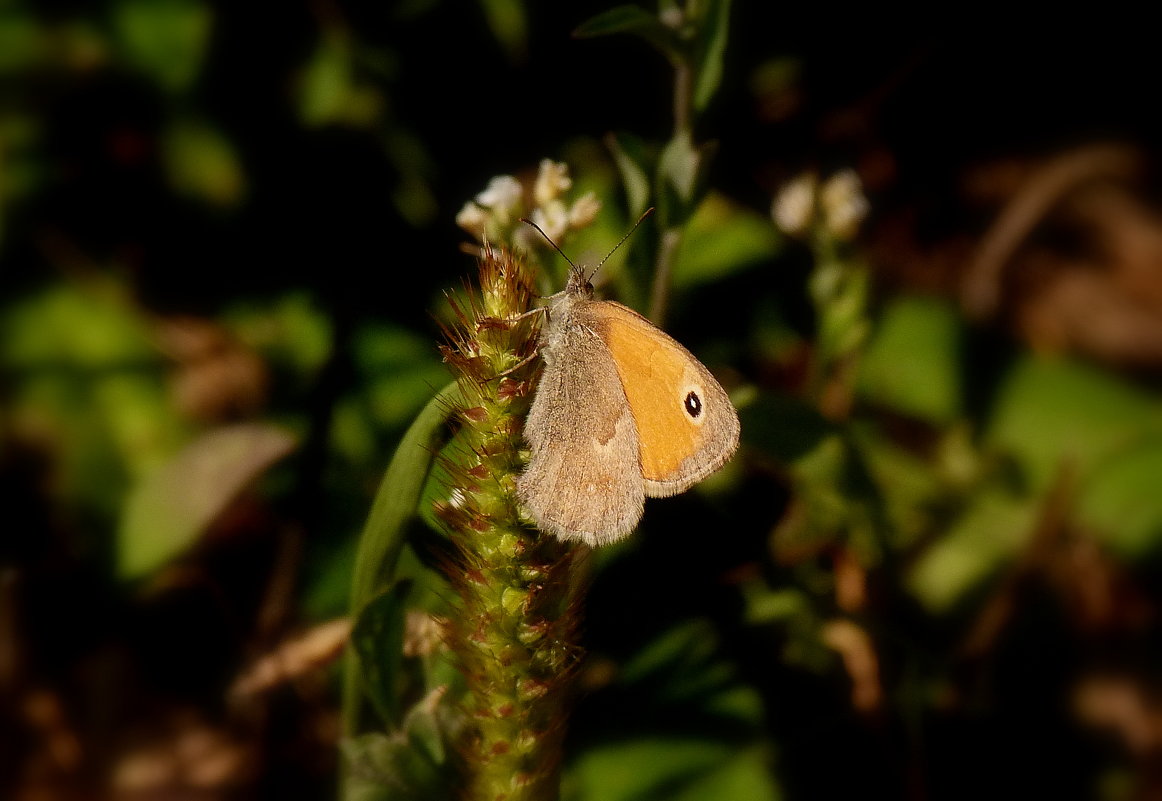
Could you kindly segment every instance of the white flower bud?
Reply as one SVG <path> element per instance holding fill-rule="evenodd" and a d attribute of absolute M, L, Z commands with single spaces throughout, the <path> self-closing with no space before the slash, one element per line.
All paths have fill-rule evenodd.
<path fill-rule="evenodd" d="M 601 208 L 601 203 L 594 192 L 590 191 L 580 197 L 573 203 L 568 212 L 568 226 L 575 230 L 584 228 L 593 223 Z"/>
<path fill-rule="evenodd" d="M 816 176 L 812 173 L 805 173 L 781 187 L 772 204 L 771 215 L 777 227 L 785 233 L 792 235 L 798 235 L 804 233 L 813 221 L 815 209 L 817 182 Z"/>
<path fill-rule="evenodd" d="M 501 225 L 506 225 L 519 215 L 519 210 L 522 200 L 522 189 L 520 184 L 514 177 L 507 175 L 501 175 L 491 179 L 487 188 L 476 196 L 476 203 L 488 210 L 493 218 Z"/>
<path fill-rule="evenodd" d="M 488 218 L 487 212 L 474 202 L 468 201 L 457 214 L 455 220 L 457 225 L 466 231 L 478 240 L 484 235 Z"/>
<path fill-rule="evenodd" d="M 870 205 L 862 192 L 862 184 L 856 172 L 850 168 L 835 174 L 824 183 L 820 190 L 820 201 L 826 226 L 834 237 L 845 240 L 853 238 L 870 209 Z"/>
<path fill-rule="evenodd" d="M 544 206 L 557 198 L 572 187 L 572 183 L 567 164 L 546 159 L 542 159 L 534 186 L 533 196 L 536 206 Z"/>

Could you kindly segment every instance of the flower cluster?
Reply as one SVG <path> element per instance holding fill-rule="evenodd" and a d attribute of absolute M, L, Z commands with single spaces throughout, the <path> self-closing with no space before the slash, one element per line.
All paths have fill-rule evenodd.
<path fill-rule="evenodd" d="M 815 173 L 805 173 L 785 185 L 776 196 L 772 205 L 771 216 L 778 227 L 786 233 L 797 236 L 806 233 L 813 225 L 820 223 L 831 236 L 840 241 L 849 241 L 854 238 L 870 207 L 863 193 L 861 181 L 853 169 L 845 169 L 834 174 L 820 185 Z"/>
<path fill-rule="evenodd" d="M 528 252 L 544 243 L 538 234 L 527 226 L 517 224 L 522 217 L 531 218 L 554 242 L 560 242 L 571 232 L 592 224 L 601 206 L 593 192 L 586 193 L 570 203 L 564 197 L 574 185 L 566 164 L 545 159 L 540 163 L 537 175 L 531 187 L 527 187 L 510 174 L 493 177 L 486 189 L 466 204 L 456 216 L 456 223 L 480 242 L 487 240 L 506 242 Z"/>

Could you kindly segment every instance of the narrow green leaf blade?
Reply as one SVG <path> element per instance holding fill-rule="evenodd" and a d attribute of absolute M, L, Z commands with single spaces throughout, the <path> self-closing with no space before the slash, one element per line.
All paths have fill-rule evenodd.
<path fill-rule="evenodd" d="M 385 592 L 375 597 L 364 606 L 356 621 L 352 632 L 351 641 L 359 660 L 366 695 L 389 729 L 397 728 L 402 718 L 397 689 L 397 680 L 400 674 L 404 634 L 406 604 L 411 585 L 406 581 L 400 581 Z"/>
<path fill-rule="evenodd" d="M 640 37 L 655 47 L 675 63 L 680 59 L 681 47 L 673 32 L 663 24 L 657 17 L 634 5 L 626 5 L 612 8 L 589 19 L 574 30 L 573 35 L 577 38 L 590 38 L 615 34 L 632 34 Z"/>
<path fill-rule="evenodd" d="M 453 381 L 433 397 L 417 416 L 401 440 L 381 483 L 360 538 L 354 570 L 351 610 L 355 615 L 375 593 L 378 587 L 390 582 L 392 568 L 404 543 L 404 532 L 407 523 L 415 513 L 422 490 L 433 460 L 447 434 L 446 422 L 449 410 L 459 397 L 459 388 Z"/>
<path fill-rule="evenodd" d="M 359 541 L 351 590 L 351 615 L 357 619 L 363 608 L 374 595 L 377 587 L 391 584 L 396 564 L 404 544 L 407 523 L 416 512 L 425 482 L 436 454 L 449 430 L 446 423 L 449 412 L 458 402 L 460 397 L 458 385 L 452 381 L 433 397 L 417 416 L 401 440 L 381 483 Z M 345 734 L 352 735 L 357 732 L 362 686 L 360 666 L 352 650 L 347 657 L 344 677 L 342 718 Z"/>
<path fill-rule="evenodd" d="M 693 104 L 696 111 L 701 112 L 706 108 L 722 81 L 724 56 L 728 39 L 731 4 L 731 0 L 714 0 L 707 11 L 702 32 L 702 56 L 694 89 Z"/>

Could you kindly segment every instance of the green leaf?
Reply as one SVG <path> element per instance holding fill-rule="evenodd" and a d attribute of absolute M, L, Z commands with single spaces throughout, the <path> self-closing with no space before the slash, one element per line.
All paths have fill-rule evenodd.
<path fill-rule="evenodd" d="M 403 328 L 385 325 L 372 324 L 360 327 L 354 334 L 352 344 L 356 362 L 369 403 L 370 416 L 376 424 L 384 429 L 397 429 L 408 423 L 419 408 L 430 398 L 432 385 L 447 375 L 447 369 L 435 356 L 429 340 Z"/>
<path fill-rule="evenodd" d="M 705 11 L 700 32 L 702 43 L 700 60 L 693 98 L 694 111 L 701 111 L 706 108 L 722 81 L 724 56 L 728 39 L 731 5 L 730 0 L 712 0 Z"/>
<path fill-rule="evenodd" d="M 711 192 L 698 206 L 690 220 L 678 250 L 673 276 L 673 287 L 678 290 L 687 290 L 702 284 L 716 282 L 762 262 L 774 259 L 781 249 L 783 241 L 768 218 L 737 205 L 720 195 Z"/>
<path fill-rule="evenodd" d="M 770 754 L 763 737 L 761 700 L 754 690 L 738 678 L 734 666 L 721 655 L 712 623 L 691 619 L 661 634 L 625 664 L 619 680 L 610 691 L 625 693 L 614 701 L 625 719 L 597 745 L 582 752 L 567 768 L 561 796 L 570 801 L 598 801 L 726 798 L 773 799 L 780 796 L 769 770 Z"/>
<path fill-rule="evenodd" d="M 682 57 L 682 47 L 672 30 L 664 25 L 656 16 L 650 14 L 638 6 L 626 5 L 612 8 L 589 19 L 574 30 L 573 35 L 577 38 L 590 38 L 615 34 L 630 34 L 638 36 L 653 46 L 666 56 L 673 63 L 678 63 Z"/>
<path fill-rule="evenodd" d="M 341 741 L 341 748 L 344 759 L 344 783 L 341 797 L 346 801 L 440 801 L 455 796 L 454 785 L 456 773 L 447 759 L 448 745 L 455 741 L 460 726 L 458 718 L 442 702 L 444 690 L 436 690 L 413 706 L 405 718 L 401 729 L 390 734 L 370 733 Z"/>
<path fill-rule="evenodd" d="M 715 720 L 725 728 L 733 728 L 736 734 L 758 732 L 763 712 L 761 701 L 753 689 L 738 679 L 733 665 L 722 657 L 713 625 L 707 620 L 695 619 L 682 622 L 655 638 L 624 665 L 619 683 L 633 694 L 653 706 L 679 706 L 687 709 L 687 720 Z"/>
<path fill-rule="evenodd" d="M 435 454 L 440 448 L 448 433 L 447 420 L 449 412 L 459 398 L 459 388 L 453 381 L 434 396 L 417 416 L 401 440 L 381 483 L 359 541 L 352 587 L 352 614 L 358 614 L 364 604 L 375 594 L 377 587 L 391 584 L 393 567 L 404 543 L 403 533 L 409 520 L 416 514 L 419 499 Z"/>
<path fill-rule="evenodd" d="M 395 567 L 405 542 L 408 522 L 416 515 L 418 503 L 433 460 L 448 432 L 447 416 L 460 397 L 458 385 L 453 381 L 433 397 L 419 414 L 401 440 L 381 483 L 359 541 L 352 582 L 350 610 L 356 620 L 379 587 L 393 584 Z M 361 680 L 358 661 L 349 654 L 346 664 L 343 693 L 343 723 L 346 734 L 354 734 L 358 725 Z"/>
<path fill-rule="evenodd" d="M 242 201 L 246 190 L 246 181 L 238 154 L 232 143 L 221 131 L 204 121 L 190 118 L 180 118 L 172 123 L 161 136 L 161 154 L 170 184 L 176 193 L 188 196 L 218 207 L 235 207 Z"/>
<path fill-rule="evenodd" d="M 362 81 L 357 63 L 356 43 L 347 31 L 333 26 L 325 31 L 315 52 L 302 70 L 298 88 L 298 113 L 303 124 L 311 128 L 332 125 L 346 126 L 357 129 L 368 129 L 376 125 L 383 113 L 385 101 L 378 87 Z"/>
<path fill-rule="evenodd" d="M 835 425 L 821 416 L 816 408 L 792 396 L 764 394 L 740 411 L 742 427 L 748 448 L 760 451 L 785 466 L 801 458 L 815 449 L 827 437 L 838 432 Z"/>
<path fill-rule="evenodd" d="M 359 659 L 366 695 L 389 729 L 399 726 L 401 714 L 398 682 L 402 661 L 406 606 L 411 584 L 402 580 L 367 603 L 359 614 L 352 632 L 351 642 Z"/>
<path fill-rule="evenodd" d="M 913 565 L 906 580 L 906 585 L 913 595 L 933 614 L 949 612 L 985 581 L 991 578 L 1024 547 L 1036 522 L 1036 508 L 1032 502 L 997 487 L 989 487 L 977 493 L 970 505 L 939 539 L 931 545 Z"/>
<path fill-rule="evenodd" d="M 651 193 L 651 181 L 649 175 L 652 168 L 646 146 L 640 138 L 628 133 L 611 133 L 606 137 L 605 141 L 613 156 L 616 165 L 621 176 L 631 215 L 639 215 L 645 211 L 648 206 Z"/>
<path fill-rule="evenodd" d="M 15 10 L 6 10 L 0 13 L 0 74 L 9 74 L 33 68 L 45 57 L 47 37 L 41 25 L 34 20 L 31 14 L 21 13 Z"/>
<path fill-rule="evenodd" d="M 1011 453 L 1036 489 L 1046 489 L 1063 464 L 1070 463 L 1084 482 L 1093 465 L 1125 447 L 1146 437 L 1162 434 L 1162 405 L 1157 398 L 1123 380 L 1096 368 L 1069 361 L 1025 357 L 1014 365 L 1000 388 L 986 438 L 993 447 Z"/>
<path fill-rule="evenodd" d="M 866 466 L 882 496 L 884 513 L 888 521 L 887 532 L 893 547 L 900 548 L 907 547 L 929 531 L 935 509 L 948 505 L 950 489 L 948 485 L 949 478 L 943 470 L 945 466 L 917 456 L 915 452 L 901 446 L 883 431 L 868 427 L 856 431 L 853 437 Z M 946 440 L 943 448 L 948 449 L 954 447 L 954 441 Z"/>
<path fill-rule="evenodd" d="M 209 42 L 212 23 L 212 12 L 208 5 L 194 0 L 121 0 L 113 6 L 112 24 L 124 57 L 163 88 L 172 92 L 181 92 L 189 89 L 198 75 Z"/>
<path fill-rule="evenodd" d="M 526 4 L 518 0 L 480 0 L 480 4 L 488 25 L 494 37 L 502 46 L 511 59 L 519 58 L 527 51 L 529 32 Z"/>
<path fill-rule="evenodd" d="M 700 150 L 693 145 L 689 131 L 678 131 L 667 143 L 660 155 L 658 177 L 661 182 L 658 193 L 659 201 L 667 201 L 663 207 L 664 223 L 668 226 L 681 226 L 695 209 L 695 198 L 702 162 Z"/>
<path fill-rule="evenodd" d="M 165 465 L 151 474 L 132 491 L 126 504 L 118 531 L 118 574 L 124 578 L 137 578 L 155 569 L 188 547 L 228 506 L 250 482 L 295 448 L 297 439 L 283 429 L 260 423 L 244 423 L 225 427 L 208 432 L 186 447 Z"/>
<path fill-rule="evenodd" d="M 1091 477 L 1081 488 L 1077 504 L 1077 514 L 1087 528 L 1098 532 L 1100 540 L 1129 561 L 1157 554 L 1162 544 L 1162 495 L 1159 491 L 1159 478 L 1162 474 L 1162 437 L 1153 436 L 1112 453 L 1096 467 Z"/>
<path fill-rule="evenodd" d="M 585 752 L 571 765 L 561 795 L 567 801 L 704 801 L 708 799 L 746 799 L 750 801 L 773 801 L 783 796 L 771 774 L 769 749 L 761 745 L 738 748 L 718 741 L 655 737 L 613 741 Z"/>
<path fill-rule="evenodd" d="M 936 299 L 904 296 L 895 299 L 885 308 L 861 361 L 857 387 L 861 396 L 867 400 L 917 418 L 935 423 L 948 423 L 962 415 L 961 358 L 962 327 L 956 311 L 950 304 Z"/>

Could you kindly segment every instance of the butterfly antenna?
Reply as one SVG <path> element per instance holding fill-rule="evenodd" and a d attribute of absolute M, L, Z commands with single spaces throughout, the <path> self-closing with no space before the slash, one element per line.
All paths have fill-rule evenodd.
<path fill-rule="evenodd" d="M 549 235 L 538 225 L 530 219 L 522 217 L 518 221 L 528 224 L 539 232 L 542 236 L 565 260 L 574 270 L 578 269 L 572 261 Z"/>
<path fill-rule="evenodd" d="M 593 269 L 588 278 L 591 279 L 601 267 L 636 230 L 646 218 L 654 212 L 654 207 L 650 207 L 642 214 L 631 228 L 608 253 Z M 543 229 L 530 219 L 521 217 L 519 220 L 531 226 L 539 232 L 545 239 L 565 260 L 574 270 L 578 270 L 577 266 L 572 261 L 557 244 L 548 235 Z"/>
<path fill-rule="evenodd" d="M 631 228 L 600 262 L 594 268 L 593 272 L 595 275 L 597 271 L 636 230 L 646 218 L 654 212 L 654 207 L 650 207 L 642 214 Z"/>

